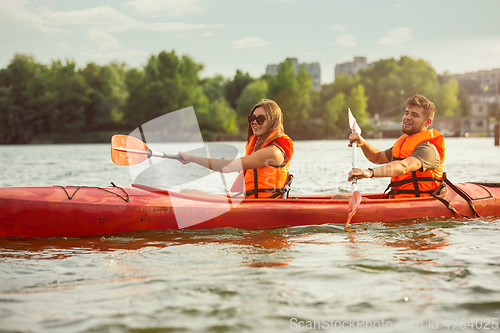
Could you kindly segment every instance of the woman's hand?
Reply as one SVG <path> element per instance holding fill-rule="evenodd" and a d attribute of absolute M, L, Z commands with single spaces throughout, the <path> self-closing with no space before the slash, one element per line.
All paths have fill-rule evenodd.
<path fill-rule="evenodd" d="M 180 162 L 184 165 L 189 164 L 191 161 L 190 157 L 193 156 L 186 152 L 182 150 L 177 153 L 182 159 L 178 161 Z"/>

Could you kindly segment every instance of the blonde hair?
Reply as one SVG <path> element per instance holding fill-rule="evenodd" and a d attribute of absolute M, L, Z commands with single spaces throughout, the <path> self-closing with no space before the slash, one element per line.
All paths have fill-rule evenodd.
<path fill-rule="evenodd" d="M 262 144 L 269 139 L 271 141 L 279 136 L 284 133 L 283 119 L 283 115 L 281 110 L 277 103 L 271 100 L 267 99 L 262 99 L 261 102 L 257 103 L 253 108 L 250 114 L 251 116 L 257 108 L 262 107 L 265 111 L 267 120 L 269 124 L 269 128 L 267 132 L 262 135 L 257 141 L 255 146 L 254 151 L 256 151 L 261 148 Z M 248 144 L 253 132 L 251 127 L 251 123 L 248 124 L 247 139 Z M 269 137 L 274 130 L 278 131 L 272 136 L 274 137 Z"/>

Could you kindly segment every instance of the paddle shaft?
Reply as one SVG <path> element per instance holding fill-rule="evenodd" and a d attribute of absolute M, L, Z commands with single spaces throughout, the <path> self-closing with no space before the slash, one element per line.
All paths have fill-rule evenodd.
<path fill-rule="evenodd" d="M 113 147 L 114 150 L 123 151 L 123 152 L 141 154 L 145 154 L 149 156 L 147 157 L 155 157 L 166 158 L 171 159 L 182 160 L 182 157 L 176 154 L 169 154 L 158 152 L 154 152 L 150 150 L 149 151 L 133 149 L 129 148 L 121 147 Z"/>
<path fill-rule="evenodd" d="M 352 168 L 353 170 L 356 166 L 356 154 L 357 142 L 353 140 L 352 145 L 353 150 L 352 157 Z M 353 188 L 353 192 L 357 190 L 357 178 L 355 177 L 353 177 L 351 181 L 352 186 Z"/>

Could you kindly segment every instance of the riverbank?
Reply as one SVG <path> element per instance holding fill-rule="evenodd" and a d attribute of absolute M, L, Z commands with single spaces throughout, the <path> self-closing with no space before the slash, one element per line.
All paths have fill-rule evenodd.
<path fill-rule="evenodd" d="M 51 133 L 40 135 L 35 138 L 33 138 L 30 144 L 69 144 L 92 143 L 110 143 L 112 136 L 116 134 L 127 134 L 131 131 L 95 131 L 97 132 L 75 133 Z M 239 134 L 216 133 L 216 134 L 203 135 L 204 141 L 246 141 L 246 134 L 241 133 Z"/>
<path fill-rule="evenodd" d="M 127 134 L 131 132 L 130 130 L 125 130 L 121 131 L 115 130 L 113 131 L 100 131 L 80 133 L 51 133 L 39 135 L 31 140 L 30 144 L 69 144 L 92 143 L 110 143 L 111 137 L 116 134 Z M 221 141 L 246 141 L 246 133 L 231 134 L 225 133 L 202 133 L 204 141 L 208 142 Z M 333 140 L 346 138 L 346 136 L 337 135 L 333 135 L 325 138 L 295 138 L 293 139 L 308 140 Z M 367 133 L 363 136 L 368 139 L 397 138 L 400 134 L 396 136 L 387 136 L 377 135 L 377 133 Z M 467 133 L 466 137 L 489 137 L 494 136 L 493 133 Z"/>

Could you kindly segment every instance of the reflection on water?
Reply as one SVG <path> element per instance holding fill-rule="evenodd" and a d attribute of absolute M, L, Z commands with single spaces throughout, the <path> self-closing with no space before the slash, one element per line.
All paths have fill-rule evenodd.
<path fill-rule="evenodd" d="M 233 326 L 260 333 L 264 325 L 275 331 L 287 330 L 292 317 L 309 319 L 334 318 L 419 319 L 431 316 L 448 317 L 457 311 L 464 316 L 493 316 L 500 290 L 497 284 L 500 264 L 496 234 L 500 229 L 500 219 L 480 220 L 470 219 L 461 221 L 434 221 L 396 224 L 370 223 L 354 225 L 354 233 L 346 233 L 337 225 L 317 225 L 261 231 L 250 231 L 230 228 L 207 230 L 176 230 L 137 232 L 115 235 L 74 239 L 16 240 L 0 240 L 0 275 L 2 279 L 0 303 L 0 310 L 8 320 L 10 328 L 20 327 L 20 318 L 29 310 L 32 314 L 26 322 L 38 332 L 54 332 L 54 320 L 59 331 L 85 331 L 81 325 L 92 331 L 107 332 L 121 324 L 119 331 L 128 331 L 138 327 L 166 330 L 206 331 L 223 325 L 227 331 Z M 40 303 L 56 306 L 58 312 L 49 312 L 54 319 L 47 321 L 47 312 L 39 309 Z M 76 305 L 73 301 L 76 297 L 81 301 Z M 62 302 L 64 308 L 54 305 Z M 69 318 L 77 318 L 79 324 Z"/>

